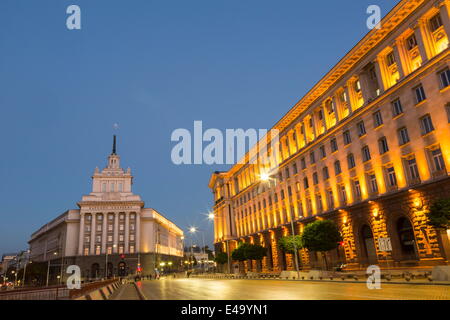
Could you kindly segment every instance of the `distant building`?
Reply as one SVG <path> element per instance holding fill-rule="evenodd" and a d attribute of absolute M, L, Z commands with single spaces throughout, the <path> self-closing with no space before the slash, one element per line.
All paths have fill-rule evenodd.
<path fill-rule="evenodd" d="M 2 274 L 6 273 L 8 269 L 14 262 L 17 256 L 17 253 L 8 253 L 2 255 L 1 266 L 1 272 Z"/>
<path fill-rule="evenodd" d="M 87 279 L 116 276 L 123 276 L 136 273 L 139 268 L 145 274 L 152 273 L 161 260 L 172 261 L 173 265 L 180 265 L 183 254 L 182 240 L 184 232 L 172 222 L 154 209 L 144 208 L 144 204 L 139 195 L 132 194 L 132 185 L 133 177 L 129 168 L 125 171 L 120 166 L 120 157 L 116 152 L 116 137 L 114 136 L 113 150 L 108 159 L 107 167 L 101 171 L 96 167 L 93 177 L 92 192 L 88 195 L 84 195 L 78 205 L 79 209 L 68 210 L 33 233 L 29 242 L 32 261 L 52 261 L 51 265 L 55 270 L 54 275 L 59 273 L 60 266 L 76 265 L 80 266 L 83 278 Z"/>

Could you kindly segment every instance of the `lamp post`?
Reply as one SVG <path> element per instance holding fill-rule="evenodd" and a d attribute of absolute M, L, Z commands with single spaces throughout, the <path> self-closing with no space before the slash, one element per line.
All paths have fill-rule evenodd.
<path fill-rule="evenodd" d="M 295 230 L 293 218 L 291 209 L 290 211 L 290 217 L 291 233 L 293 238 L 294 254 L 294 258 L 295 266 L 297 273 L 297 279 L 300 279 L 300 273 L 298 259 L 298 250 L 295 239 Z M 274 183 L 273 187 L 276 187 L 276 179 L 271 178 L 269 174 L 265 173 L 261 173 L 260 178 L 261 182 L 266 183 L 270 184 L 269 185 L 270 190 L 272 190 L 272 181 L 274 181 Z M 271 191 L 272 196 L 273 195 L 273 191 Z"/>
<path fill-rule="evenodd" d="M 30 258 L 30 250 L 27 250 L 28 257 L 29 258 L 25 260 L 24 270 L 23 275 L 23 285 L 21 286 L 25 286 L 26 274 L 26 270 L 28 262 L 28 261 Z M 32 263 L 31 260 L 30 263 Z"/>
<path fill-rule="evenodd" d="M 195 234 L 199 231 L 201 231 L 203 247 L 203 256 L 205 253 L 205 246 L 204 235 L 204 231 L 199 229 L 195 227 L 191 227 L 189 231 L 194 235 Z M 202 271 L 204 271 L 204 264 L 202 261 Z M 192 250 L 192 245 L 191 248 Z"/>
<path fill-rule="evenodd" d="M 49 275 L 50 271 L 51 259 L 49 259 L 48 262 L 47 272 L 46 283 L 47 288 L 49 285 Z M 55 256 L 59 253 L 55 252 L 52 254 Z"/>

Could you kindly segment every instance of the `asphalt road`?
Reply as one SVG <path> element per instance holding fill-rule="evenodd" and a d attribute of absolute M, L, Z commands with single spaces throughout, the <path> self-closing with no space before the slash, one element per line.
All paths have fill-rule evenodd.
<path fill-rule="evenodd" d="M 313 282 L 305 281 L 250 280 L 193 279 L 163 279 L 159 280 L 141 281 L 138 285 L 146 298 L 150 300 L 430 300 L 450 300 L 450 286 L 434 285 L 399 284 L 382 284 L 381 290 L 369 290 L 364 283 Z M 136 298 L 136 293 L 131 290 L 132 285 L 128 285 L 116 299 L 123 300 Z"/>

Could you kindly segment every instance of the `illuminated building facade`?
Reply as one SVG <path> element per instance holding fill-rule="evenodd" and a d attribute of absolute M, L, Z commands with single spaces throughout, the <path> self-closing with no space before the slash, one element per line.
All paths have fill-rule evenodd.
<path fill-rule="evenodd" d="M 450 197 L 450 79 L 448 42 L 450 34 L 450 1 L 402 0 L 382 21 L 382 27 L 371 31 L 274 126 L 280 133 L 274 157 L 269 158 L 269 166 L 253 164 L 249 155 L 259 153 L 257 147 L 250 151 L 244 164 L 237 164 L 227 172 L 217 172 L 212 175 L 209 186 L 214 191 L 215 235 L 216 251 L 232 251 L 240 241 L 262 244 L 269 252 L 261 264 L 264 271 L 293 270 L 293 257 L 278 250 L 278 238 L 291 234 L 290 221 L 295 221 L 295 233 L 300 235 L 305 225 L 317 219 L 332 219 L 338 225 L 344 240 L 339 248 L 326 254 L 335 266 L 343 262 L 349 269 L 359 269 L 371 264 L 392 267 L 421 267 L 448 263 L 450 256 L 449 240 L 450 231 L 438 231 L 428 225 L 425 214 L 434 199 Z M 303 249 L 299 257 L 302 268 L 320 267 L 323 262 L 319 256 Z M 392 244 L 392 251 L 386 252 L 379 247 L 379 238 L 389 238 Z M 260 176 L 268 174 L 274 183 L 267 184 Z M 247 270 L 255 270 L 257 264 L 249 261 L 246 265 Z M 266 138 L 259 146 L 267 144 Z"/>
<path fill-rule="evenodd" d="M 29 242 L 32 262 L 49 261 L 59 270 L 62 261 L 64 266 L 77 265 L 81 268 L 83 278 L 89 279 L 123 275 L 134 274 L 140 269 L 143 274 L 152 274 L 161 261 L 172 261 L 174 266 L 180 265 L 183 255 L 183 247 L 182 243 L 183 231 L 172 222 L 155 210 L 150 208 L 145 208 L 140 196 L 132 192 L 133 177 L 130 168 L 123 170 L 120 165 L 120 157 L 116 152 L 116 139 L 115 135 L 112 153 L 108 157 L 107 167 L 100 171 L 97 167 L 92 178 L 92 192 L 88 195 L 83 196 L 78 205 L 79 209 L 69 210 L 33 233 Z"/>

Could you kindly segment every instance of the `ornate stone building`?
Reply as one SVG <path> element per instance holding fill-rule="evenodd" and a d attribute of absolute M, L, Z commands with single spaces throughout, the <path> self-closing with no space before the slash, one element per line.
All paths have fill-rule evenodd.
<path fill-rule="evenodd" d="M 434 199 L 450 197 L 450 72 L 449 67 L 450 1 L 401 0 L 382 21 L 380 29 L 373 29 L 273 127 L 281 132 L 275 150 L 268 150 L 269 138 L 263 139 L 246 155 L 247 163 L 234 165 L 228 172 L 217 172 L 212 175 L 209 186 L 214 191 L 215 235 L 216 250 L 231 252 L 240 241 L 259 243 L 266 247 L 268 255 L 263 261 L 263 270 L 268 271 L 293 270 L 293 257 L 278 250 L 277 242 L 279 238 L 290 233 L 292 220 L 296 234 L 300 234 L 306 224 L 319 219 L 333 219 L 339 227 L 344 240 L 337 249 L 328 253 L 328 258 L 334 265 L 345 264 L 348 269 L 359 269 L 373 263 L 385 267 L 424 267 L 449 263 L 450 255 L 449 241 L 450 231 L 436 230 L 427 224 L 426 212 Z M 324 262 L 316 255 L 301 249 L 300 255 L 302 268 L 318 267 Z M 266 160 L 255 165 L 250 155 Z M 385 250 L 384 245 L 390 239 L 392 250 Z M 255 269 L 255 264 L 249 262 L 246 269 Z M 268 154 L 258 154 L 266 148 Z"/>
<path fill-rule="evenodd" d="M 92 180 L 92 192 L 88 195 L 83 196 L 78 205 L 79 209 L 68 210 L 54 220 L 46 224 L 33 234 L 29 242 L 32 261 L 51 261 L 52 269 L 61 271 L 60 266 L 76 265 L 80 266 L 84 278 L 89 279 L 110 276 L 133 274 L 140 268 L 143 274 L 151 274 L 161 261 L 167 262 L 171 261 L 174 268 L 180 265 L 183 254 L 183 248 L 182 244 L 183 234 L 181 229 L 154 209 L 144 208 L 144 204 L 139 195 L 133 194 L 132 189 L 133 178 L 130 168 L 123 170 L 120 165 L 120 157 L 116 152 L 116 139 L 115 135 L 112 153 L 108 157 L 108 166 L 101 171 L 96 167 Z M 55 277 L 57 272 L 52 272 Z"/>

